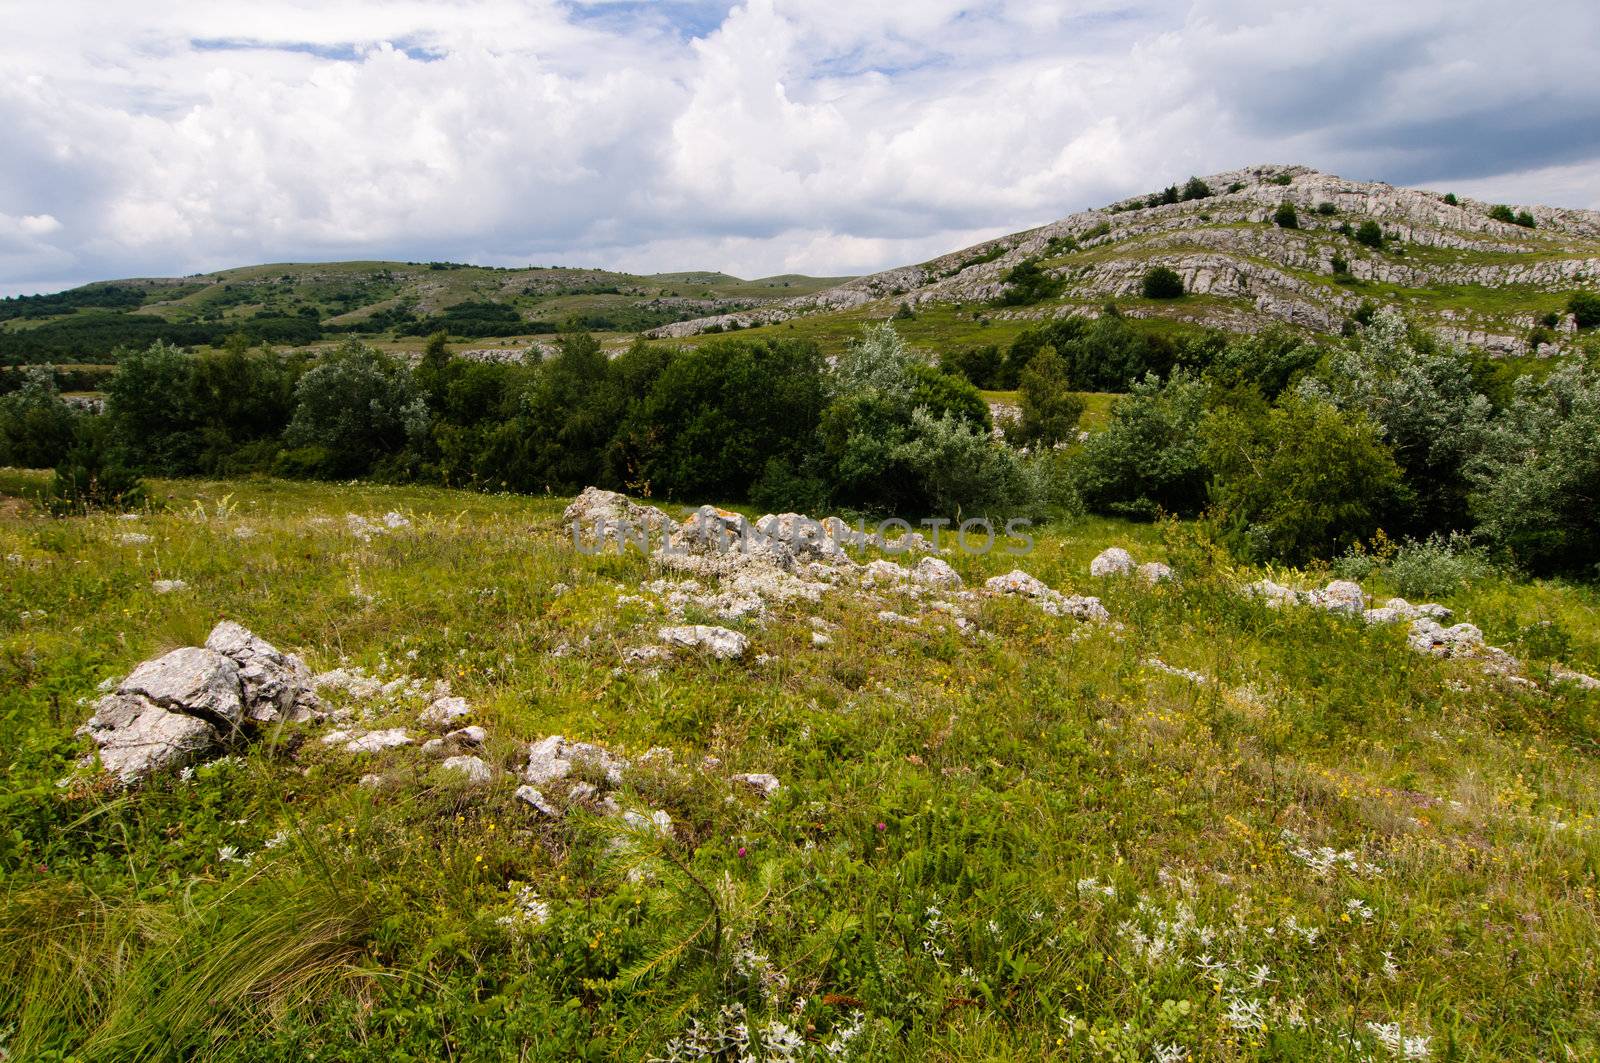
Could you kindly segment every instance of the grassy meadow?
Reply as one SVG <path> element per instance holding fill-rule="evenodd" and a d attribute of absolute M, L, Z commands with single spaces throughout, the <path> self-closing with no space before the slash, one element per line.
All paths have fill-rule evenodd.
<path fill-rule="evenodd" d="M 1308 609 L 1272 610 L 1235 592 L 1248 579 L 1188 528 L 1087 519 L 1045 527 L 1029 557 L 948 555 L 969 586 L 1018 566 L 1065 593 L 1100 595 L 1113 625 L 1052 618 L 1022 599 L 987 598 L 971 607 L 977 634 L 925 613 L 914 626 L 878 616 L 918 610 L 893 590 L 847 590 L 774 608 L 765 622 L 731 621 L 753 644 L 741 661 L 681 655 L 655 669 L 623 661 L 667 620 L 640 585 L 656 577 L 644 557 L 580 555 L 559 523 L 566 501 L 351 483 L 154 481 L 148 512 L 55 519 L 32 505 L 40 474 L 4 471 L 0 494 L 0 1058 L 11 1060 L 632 1060 L 657 1058 L 930 1060 L 1580 1060 L 1600 1058 L 1600 693 L 1523 687 L 1408 650 L 1404 632 Z M 324 725 L 287 726 L 219 761 L 126 790 L 77 765 L 97 685 L 166 650 L 198 643 L 225 617 L 327 669 L 451 684 L 489 733 L 487 760 L 514 772 L 531 741 L 557 732 L 634 758 L 617 798 L 625 808 L 668 813 L 666 833 L 579 809 L 552 821 L 515 799 L 512 773 L 475 788 L 408 748 L 358 756 L 317 741 Z M 1600 597 L 1594 589 L 1484 575 L 1444 602 L 1542 673 L 1551 662 L 1600 673 Z M 1090 579 L 1087 562 L 1111 544 L 1178 569 L 1177 584 Z M 416 726 L 421 702 L 402 685 L 366 700 L 326 693 L 372 726 Z M 770 771 L 783 786 L 766 800 L 728 776 Z M 392 511 L 410 525 L 376 534 L 363 526 Z"/>

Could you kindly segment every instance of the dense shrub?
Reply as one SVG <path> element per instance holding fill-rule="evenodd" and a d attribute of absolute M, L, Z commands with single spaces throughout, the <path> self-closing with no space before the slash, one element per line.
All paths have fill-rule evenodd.
<path fill-rule="evenodd" d="M 1064 363 L 1071 387 L 1078 391 L 1125 391 L 1130 382 L 1152 372 L 1165 376 L 1177 362 L 1177 347 L 1171 339 L 1152 333 L 1117 314 L 1108 313 L 1092 320 L 1074 315 L 1022 332 L 1008 349 L 1004 380 L 1008 387 L 1016 387 L 1029 360 L 1044 347 L 1053 347 Z"/>
<path fill-rule="evenodd" d="M 1058 296 L 1064 288 L 1064 280 L 1048 271 L 1037 258 L 1026 258 L 1005 273 L 1002 278 L 1007 287 L 997 301 L 1002 305 L 1029 305 Z"/>
<path fill-rule="evenodd" d="M 1566 365 L 1539 382 L 1528 376 L 1517 380 L 1514 400 L 1486 434 L 1485 443 L 1469 470 L 1473 488 L 1470 506 L 1487 541 L 1536 572 L 1582 572 L 1593 577 L 1600 554 L 1600 405 L 1600 373 L 1577 365 Z"/>
<path fill-rule="evenodd" d="M 1184 287 L 1181 276 L 1169 267 L 1158 266 L 1146 271 L 1142 281 L 1142 293 L 1146 298 L 1157 299 L 1171 299 L 1181 297 L 1184 293 Z"/>
<path fill-rule="evenodd" d="M 1208 472 L 1198 434 L 1206 409 L 1208 388 L 1187 371 L 1178 370 L 1164 383 L 1152 374 L 1134 384 L 1129 395 L 1113 404 L 1109 429 L 1089 437 L 1074 462 L 1073 473 L 1076 488 L 1085 505 L 1094 511 L 1149 520 L 1161 512 L 1179 515 L 1197 514 L 1205 503 Z"/>
<path fill-rule="evenodd" d="M 1506 223 L 1515 223 L 1515 215 L 1508 205 L 1498 204 L 1491 207 L 1488 213 L 1488 217 L 1494 220 Z"/>
<path fill-rule="evenodd" d="M 684 498 L 743 498 L 771 459 L 797 463 L 815 434 L 824 401 L 820 355 L 814 344 L 797 341 L 766 343 L 725 340 L 678 352 L 664 368 L 630 417 L 629 429 L 639 441 L 638 473 L 661 495 Z"/>
<path fill-rule="evenodd" d="M 82 417 L 75 423 L 72 443 L 56 469 L 49 491 L 48 508 L 59 514 L 79 513 L 100 508 L 130 509 L 141 505 L 146 498 L 143 483 L 134 472 L 125 465 L 113 444 L 111 426 L 99 418 Z"/>
<path fill-rule="evenodd" d="M 1385 573 L 1399 594 L 1411 599 L 1434 598 L 1455 594 L 1472 582 L 1486 576 L 1491 570 L 1483 549 L 1473 544 L 1469 537 L 1459 534 L 1444 535 L 1435 533 L 1422 540 L 1408 540 L 1396 548 L 1384 567 Z"/>
<path fill-rule="evenodd" d="M 889 455 L 892 464 L 904 470 L 915 493 L 915 510 L 925 515 L 959 519 L 980 515 L 1008 519 L 1037 512 L 1040 500 L 1040 487 L 1017 452 L 992 440 L 990 434 L 966 420 L 946 414 L 939 417 L 921 407 L 913 412 L 908 430 Z"/>
<path fill-rule="evenodd" d="M 118 371 L 108 384 L 106 414 L 114 442 L 125 454 L 130 465 L 155 475 L 181 475 L 196 472 L 203 445 L 200 434 L 202 420 L 195 399 L 196 359 L 176 347 L 159 341 L 145 348 L 120 354 Z"/>
<path fill-rule="evenodd" d="M 1192 176 L 1183 187 L 1182 194 L 1183 201 L 1191 201 L 1208 198 L 1213 194 L 1208 184 L 1197 176 Z"/>
<path fill-rule="evenodd" d="M 31 468 L 52 468 L 60 462 L 73 442 L 76 415 L 58 394 L 53 367 L 37 366 L 27 370 L 20 388 L 0 398 L 0 465 L 16 465 Z"/>
<path fill-rule="evenodd" d="M 1600 293 L 1588 291 L 1575 291 L 1568 297 L 1567 310 L 1573 317 L 1576 326 L 1581 329 L 1600 327 Z"/>
<path fill-rule="evenodd" d="M 981 346 L 968 346 L 957 348 L 942 355 L 939 365 L 944 372 L 963 377 L 979 389 L 998 389 L 1002 387 L 1004 364 L 1004 358 L 997 346 L 990 344 Z"/>
<path fill-rule="evenodd" d="M 1354 237 L 1357 242 L 1365 246 L 1375 249 L 1381 249 L 1384 244 L 1384 235 L 1380 226 L 1376 221 L 1369 219 L 1362 222 L 1360 226 L 1355 230 Z"/>
<path fill-rule="evenodd" d="M 1298 229 L 1299 225 L 1297 212 L 1293 202 L 1283 201 L 1273 214 L 1273 222 L 1281 228 L 1290 229 Z"/>
<path fill-rule="evenodd" d="M 1399 312 L 1388 308 L 1374 312 L 1354 349 L 1332 356 L 1320 380 L 1306 390 L 1348 411 L 1357 411 L 1376 424 L 1404 474 L 1414 504 L 1409 512 L 1386 514 L 1389 530 L 1422 535 L 1430 531 L 1461 529 L 1468 526 L 1466 466 L 1479 447 L 1491 413 L 1490 403 L 1478 392 L 1469 363 L 1457 350 L 1437 348 L 1428 335 L 1413 336 Z"/>
<path fill-rule="evenodd" d="M 1292 394 L 1265 414 L 1225 409 L 1209 415 L 1203 428 L 1205 458 L 1215 475 L 1210 491 L 1214 512 L 1230 546 L 1244 557 L 1301 564 L 1320 557 L 1328 557 L 1376 532 L 1384 513 L 1392 511 L 1403 494 L 1400 469 L 1382 442 L 1378 427 L 1359 414 L 1344 413 L 1329 403 Z"/>
<path fill-rule="evenodd" d="M 1322 349 L 1285 327 L 1273 327 L 1253 335 L 1236 338 L 1228 342 L 1209 360 L 1205 373 L 1208 379 L 1225 390 L 1254 389 L 1267 399 L 1274 399 L 1302 375 L 1316 365 L 1323 355 Z"/>

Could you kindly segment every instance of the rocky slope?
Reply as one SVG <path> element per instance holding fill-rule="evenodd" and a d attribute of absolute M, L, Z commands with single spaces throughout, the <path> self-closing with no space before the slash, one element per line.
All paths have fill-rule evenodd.
<path fill-rule="evenodd" d="M 1569 292 L 1600 287 L 1600 212 L 1527 206 L 1533 227 L 1494 219 L 1488 202 L 1347 179 L 1301 167 L 1258 166 L 1204 177 L 1210 196 L 1165 204 L 1143 195 L 909 266 L 859 278 L 772 306 L 663 325 L 648 334 L 667 338 L 772 324 L 804 316 L 870 307 L 990 304 L 1006 290 L 1005 273 L 1024 260 L 1035 259 L 1064 284 L 1061 296 L 1032 305 L 994 309 L 993 318 L 1035 318 L 1094 312 L 1114 298 L 1129 315 L 1172 317 L 1234 330 L 1253 331 L 1276 321 L 1320 332 L 1336 331 L 1363 302 L 1398 303 L 1451 339 L 1502 354 L 1531 353 L 1530 339 L 1550 353 L 1569 342 L 1575 326 L 1563 310 Z M 1184 281 L 1185 298 L 1160 302 L 1141 298 L 1143 275 L 1157 264 L 1175 270 Z M 1368 219 L 1378 223 L 1385 236 L 1382 248 L 1367 247 L 1352 235 Z M 1273 217 L 1283 203 L 1294 204 L 1299 228 L 1280 227 Z M 1548 313 L 1556 314 L 1555 328 L 1535 336 L 1534 330 Z"/>

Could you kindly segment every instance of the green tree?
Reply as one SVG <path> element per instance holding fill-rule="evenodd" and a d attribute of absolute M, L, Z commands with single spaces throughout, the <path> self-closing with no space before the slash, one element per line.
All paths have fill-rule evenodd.
<path fill-rule="evenodd" d="M 381 461 L 393 468 L 401 467 L 427 436 L 429 409 L 417 390 L 410 369 L 388 355 L 369 346 L 351 340 L 301 376 L 295 388 L 296 409 L 284 437 L 291 448 L 316 448 L 319 453 L 307 456 L 315 470 L 327 475 L 360 475 L 372 471 Z"/>
<path fill-rule="evenodd" d="M 144 485 L 137 475 L 124 464 L 113 442 L 113 430 L 109 422 L 93 417 L 82 417 L 75 423 L 73 443 L 55 470 L 49 494 L 49 506 L 54 513 L 68 514 L 103 508 L 130 509 L 143 504 L 145 497 Z"/>
<path fill-rule="evenodd" d="M 74 423 L 79 417 L 58 394 L 53 366 L 27 366 L 19 389 L 0 398 L 0 464 L 17 465 L 29 468 L 51 468 L 62 460 L 74 439 Z"/>
<path fill-rule="evenodd" d="M 1212 195 L 1212 191 L 1206 182 L 1196 176 L 1192 176 L 1182 189 L 1182 200 L 1191 201 L 1208 198 Z"/>
<path fill-rule="evenodd" d="M 1527 376 L 1517 380 L 1514 400 L 1491 429 L 1469 472 L 1473 484 L 1472 509 L 1480 522 L 1479 530 L 1490 542 L 1535 572 L 1570 572 L 1594 577 L 1600 552 L 1600 371 L 1569 363 L 1541 382 Z"/>
<path fill-rule="evenodd" d="M 1005 359 L 996 345 L 991 344 L 979 346 L 965 346 L 944 354 L 940 357 L 940 367 L 944 372 L 961 376 L 980 389 L 999 389 Z"/>
<path fill-rule="evenodd" d="M 185 475 L 197 471 L 204 443 L 201 431 L 204 420 L 196 399 L 195 378 L 196 360 L 175 346 L 159 341 L 145 349 L 123 352 L 118 360 L 118 370 L 107 385 L 106 419 L 111 428 L 111 445 L 121 449 L 132 467 L 158 475 Z"/>
<path fill-rule="evenodd" d="M 1207 407 L 1209 388 L 1189 371 L 1179 369 L 1165 383 L 1152 373 L 1134 383 L 1128 395 L 1113 404 L 1108 430 L 1090 436 L 1075 459 L 1072 478 L 1085 504 L 1097 512 L 1147 520 L 1162 512 L 1178 515 L 1197 514 L 1205 503 L 1208 471 L 1197 435 Z"/>
<path fill-rule="evenodd" d="M 1015 442 L 1022 446 L 1051 447 L 1075 440 L 1078 423 L 1085 408 L 1084 400 L 1071 390 L 1065 364 L 1052 347 L 1046 347 L 1032 358 L 1020 377 L 1020 421 L 1014 432 Z"/>
<path fill-rule="evenodd" d="M 1412 334 L 1400 312 L 1384 307 L 1373 314 L 1354 348 L 1329 358 L 1320 387 L 1306 389 L 1331 401 L 1342 410 L 1358 412 L 1378 426 L 1403 474 L 1416 509 L 1408 514 L 1392 514 L 1385 530 L 1423 536 L 1431 532 L 1460 530 L 1468 526 L 1466 467 L 1480 447 L 1491 413 L 1490 402 L 1478 392 L 1469 362 L 1459 350 L 1440 348 L 1425 334 Z"/>

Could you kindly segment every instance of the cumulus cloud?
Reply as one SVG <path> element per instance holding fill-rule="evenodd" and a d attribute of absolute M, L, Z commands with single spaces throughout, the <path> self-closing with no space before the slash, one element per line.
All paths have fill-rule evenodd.
<path fill-rule="evenodd" d="M 155 8 L 68 0 L 32 12 L 1 39 L 0 121 L 10 133 L 0 164 L 0 291 L 122 275 L 190 272 L 264 260 L 382 257 L 603 265 L 640 271 L 718 268 L 749 275 L 785 272 L 854 273 L 901 264 L 1188 176 L 1260 161 L 1302 162 L 1356 177 L 1444 185 L 1502 200 L 1592 206 L 1600 196 L 1600 84 L 1588 72 L 1600 30 L 1593 5 L 1554 0 L 1533 26 L 1482 0 L 1450 4 L 1158 3 L 924 0 L 867 4 L 842 0 L 586 0 L 462 0 L 456 3 L 172 0 Z"/>

